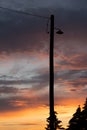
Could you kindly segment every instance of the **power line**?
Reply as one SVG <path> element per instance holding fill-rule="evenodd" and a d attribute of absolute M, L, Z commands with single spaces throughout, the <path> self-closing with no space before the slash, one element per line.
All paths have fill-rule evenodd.
<path fill-rule="evenodd" d="M 0 5 L 0 9 L 2 9 L 14 12 L 26 15 L 28 15 L 40 18 L 47 19 L 51 19 L 48 17 L 39 15 L 31 13 L 26 12 L 24 11 L 20 11 L 12 9 L 7 8 L 5 7 L 1 7 Z"/>

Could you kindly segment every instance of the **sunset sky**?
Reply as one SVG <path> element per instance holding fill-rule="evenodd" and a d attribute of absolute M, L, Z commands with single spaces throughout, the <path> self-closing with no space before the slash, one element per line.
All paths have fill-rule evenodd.
<path fill-rule="evenodd" d="M 49 115 L 49 41 L 50 37 L 47 31 L 47 27 L 48 19 L 36 17 L 29 15 L 22 14 L 12 11 L 5 9 L 0 8 L 0 130 L 43 130 L 46 125 L 46 119 Z M 62 122 L 63 126 L 67 126 L 69 120 L 79 105 L 83 106 L 85 99 L 87 96 L 87 0 L 0 0 L 0 7 L 8 8 L 14 10 L 20 11 L 27 12 L 31 14 L 38 15 L 45 17 L 50 17 L 51 14 L 54 14 L 55 18 L 55 27 L 61 28 L 65 33 L 62 35 L 57 35 L 55 32 L 55 64 L 54 62 L 55 70 L 55 109 L 58 113 L 58 117 Z M 49 24 L 48 25 L 48 31 L 49 29 Z"/>

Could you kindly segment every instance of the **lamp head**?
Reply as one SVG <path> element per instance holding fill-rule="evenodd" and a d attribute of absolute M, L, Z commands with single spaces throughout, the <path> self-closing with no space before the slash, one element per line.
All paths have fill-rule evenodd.
<path fill-rule="evenodd" d="M 63 34 L 64 32 L 60 29 L 55 33 L 59 34 Z"/>

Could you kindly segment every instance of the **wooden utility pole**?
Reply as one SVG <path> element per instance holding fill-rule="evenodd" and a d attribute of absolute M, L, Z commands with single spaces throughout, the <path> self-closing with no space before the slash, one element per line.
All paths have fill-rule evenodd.
<path fill-rule="evenodd" d="M 49 91 L 49 95 L 50 109 L 50 130 L 55 130 L 54 125 L 54 15 L 51 15 L 50 20 L 50 55 L 49 59 L 50 61 L 50 68 L 49 66 L 50 70 L 49 69 L 50 72 L 50 80 Z"/>

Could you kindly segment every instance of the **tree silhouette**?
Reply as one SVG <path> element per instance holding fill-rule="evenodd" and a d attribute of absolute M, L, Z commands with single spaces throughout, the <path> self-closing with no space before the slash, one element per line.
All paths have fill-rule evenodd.
<path fill-rule="evenodd" d="M 66 130 L 81 130 L 81 109 L 79 105 L 78 107 L 75 113 L 74 113 L 72 118 L 70 119 L 68 129 Z"/>
<path fill-rule="evenodd" d="M 80 106 L 78 107 L 76 111 L 73 115 L 74 116 L 70 119 L 68 128 L 66 129 L 69 130 L 87 130 L 87 97 L 86 100 L 84 104 L 82 112 Z"/>
<path fill-rule="evenodd" d="M 87 130 L 87 97 L 86 100 L 82 109 L 82 111 L 80 105 L 78 107 L 76 110 L 76 111 L 73 115 L 73 117 L 69 120 L 69 124 L 67 129 L 66 130 Z M 65 130 L 62 126 L 63 125 L 60 125 L 62 121 L 60 121 L 57 117 L 57 112 L 54 112 L 54 130 L 57 130 L 62 129 L 60 130 Z M 46 130 L 50 130 L 50 117 L 49 117 L 46 119 L 47 123 L 47 124 L 45 128 Z"/>
<path fill-rule="evenodd" d="M 86 101 L 85 101 L 83 109 L 81 115 L 81 120 L 82 128 L 83 130 L 87 130 L 87 99 L 86 97 Z"/>
<path fill-rule="evenodd" d="M 64 129 L 62 126 L 62 125 L 59 124 L 63 121 L 61 121 L 57 118 L 57 114 L 58 114 L 55 110 L 54 115 L 54 126 L 55 130 Z M 45 128 L 46 130 L 50 130 L 50 118 L 49 116 L 46 120 L 47 122 L 47 126 Z"/>

